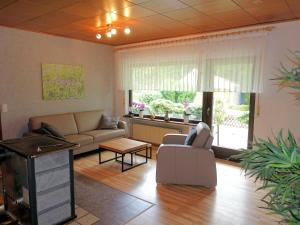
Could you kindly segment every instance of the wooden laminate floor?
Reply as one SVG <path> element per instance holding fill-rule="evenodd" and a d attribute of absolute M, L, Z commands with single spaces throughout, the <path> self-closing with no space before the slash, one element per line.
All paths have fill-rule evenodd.
<path fill-rule="evenodd" d="M 120 164 L 116 162 L 109 162 L 105 164 L 98 165 L 98 153 L 77 157 L 74 162 L 74 167 L 76 171 L 110 186 L 155 204 L 154 206 L 128 223 L 128 225 L 188 225 L 192 224 L 229 225 L 266 225 L 277 224 L 278 219 L 273 216 L 266 215 L 266 211 L 257 208 L 263 204 L 259 200 L 263 193 L 254 192 L 257 187 L 252 181 L 245 178 L 237 164 L 223 160 L 217 160 L 218 186 L 214 189 L 208 189 L 203 187 L 199 187 L 178 185 L 163 185 L 157 184 L 155 180 L 156 164 L 156 160 L 152 159 L 148 164 L 143 165 L 123 173 L 120 170 Z M 108 157 L 113 156 L 113 153 L 105 152 L 103 157 Z"/>

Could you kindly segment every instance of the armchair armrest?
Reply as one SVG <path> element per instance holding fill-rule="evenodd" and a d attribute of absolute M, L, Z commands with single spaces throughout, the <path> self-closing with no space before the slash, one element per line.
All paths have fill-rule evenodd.
<path fill-rule="evenodd" d="M 210 149 L 198 148 L 188 145 L 170 144 L 164 144 L 160 145 L 157 151 L 157 156 L 160 154 L 168 154 L 170 157 L 170 154 L 177 152 L 178 153 L 182 152 L 185 154 L 193 154 L 201 152 L 200 154 L 206 155 L 210 155 L 214 156 L 214 154 L 212 150 Z"/>
<path fill-rule="evenodd" d="M 163 144 L 174 144 L 183 145 L 187 136 L 186 134 L 166 134 L 163 138 Z"/>
<path fill-rule="evenodd" d="M 125 121 L 119 121 L 118 124 L 118 128 L 121 129 L 126 129 L 127 124 L 126 123 Z"/>

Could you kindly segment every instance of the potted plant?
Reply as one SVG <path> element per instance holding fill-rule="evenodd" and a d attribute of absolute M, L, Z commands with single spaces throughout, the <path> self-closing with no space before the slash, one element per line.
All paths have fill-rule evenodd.
<path fill-rule="evenodd" d="M 185 102 L 183 103 L 184 107 L 183 118 L 184 124 L 188 124 L 189 122 L 189 118 L 191 114 L 191 110 L 189 106 L 189 103 L 187 102 Z"/>
<path fill-rule="evenodd" d="M 291 94 L 295 96 L 296 100 L 300 100 L 300 51 L 290 52 L 292 56 L 288 58 L 290 62 L 293 66 L 292 65 L 291 69 L 286 67 L 282 64 L 281 63 L 281 67 L 279 70 L 279 75 L 275 78 L 270 80 L 274 80 L 279 81 L 278 85 L 280 89 L 285 88 L 289 88 L 293 90 L 293 92 L 288 92 Z"/>
<path fill-rule="evenodd" d="M 143 118 L 144 116 L 145 105 L 144 103 L 134 102 L 132 104 L 135 110 L 134 111 L 138 113 L 140 118 Z"/>
<path fill-rule="evenodd" d="M 293 225 L 300 224 L 300 148 L 291 132 L 289 130 L 287 137 L 284 138 L 281 130 L 278 135 L 274 137 L 274 142 L 270 139 L 265 140 L 259 139 L 256 143 L 253 150 L 248 150 L 236 156 L 233 156 L 233 158 L 241 160 L 241 166 L 245 172 L 246 176 L 255 178 L 255 181 L 261 181 L 260 186 L 257 190 L 265 190 L 267 193 L 262 199 L 266 206 L 262 208 L 270 209 L 273 213 L 278 214 L 282 217 L 283 222 Z"/>
<path fill-rule="evenodd" d="M 145 105 L 142 103 L 140 103 L 139 106 L 139 117 L 142 118 L 144 117 L 144 113 Z"/>
<path fill-rule="evenodd" d="M 232 158 L 241 160 L 241 165 L 245 172 L 246 176 L 255 177 L 255 181 L 262 181 L 258 190 L 264 190 L 268 192 L 261 200 L 267 205 L 264 208 L 271 210 L 272 212 L 281 216 L 283 222 L 293 225 L 300 224 L 300 147 L 297 143 L 292 133 L 289 131 L 287 136 L 284 138 L 281 130 L 278 135 L 274 137 L 274 142 L 270 139 L 265 140 L 259 139 L 255 144 L 253 150 L 248 150 Z M 295 95 L 296 99 L 300 101 L 300 55 L 298 50 L 294 54 L 292 51 L 293 58 L 289 58 L 293 65 L 293 69 L 287 69 L 282 63 L 279 71 L 280 75 L 276 78 L 271 80 L 277 80 L 280 88 L 290 88 L 295 91 L 291 94 Z"/>
<path fill-rule="evenodd" d="M 173 108 L 173 102 L 169 100 L 163 99 L 156 99 L 151 103 L 151 107 L 155 113 L 156 113 L 160 114 L 165 113 L 164 119 L 165 121 L 169 121 L 170 120 L 169 116 L 169 112 L 171 112 Z"/>

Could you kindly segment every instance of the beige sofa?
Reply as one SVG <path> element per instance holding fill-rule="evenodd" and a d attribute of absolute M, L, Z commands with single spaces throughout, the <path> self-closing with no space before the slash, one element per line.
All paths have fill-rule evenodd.
<path fill-rule="evenodd" d="M 94 150 L 98 148 L 99 143 L 110 139 L 117 138 L 125 136 L 125 131 L 126 123 L 120 120 L 118 124 L 118 129 L 108 129 L 98 130 L 99 123 L 101 119 L 103 112 L 102 110 L 93 110 L 95 111 L 78 112 L 52 115 L 38 116 L 30 118 L 28 126 L 30 131 L 40 128 L 42 122 L 46 123 L 52 126 L 58 130 L 65 137 L 67 141 L 80 144 L 80 147 L 74 150 L 74 155 Z"/>

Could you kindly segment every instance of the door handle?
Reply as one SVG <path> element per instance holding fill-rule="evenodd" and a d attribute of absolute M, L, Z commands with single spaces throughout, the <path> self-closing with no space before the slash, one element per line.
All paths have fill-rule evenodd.
<path fill-rule="evenodd" d="M 206 115 L 209 116 L 210 116 L 210 115 L 211 110 L 209 106 L 206 111 Z"/>

